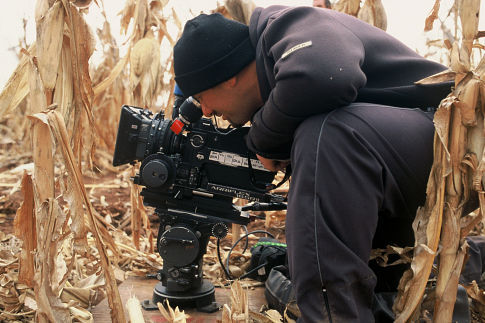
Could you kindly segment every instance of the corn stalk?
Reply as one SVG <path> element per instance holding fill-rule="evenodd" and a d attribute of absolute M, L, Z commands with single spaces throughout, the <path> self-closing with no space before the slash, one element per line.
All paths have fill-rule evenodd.
<path fill-rule="evenodd" d="M 87 210 L 89 227 L 94 236 L 105 278 L 108 300 L 111 310 L 113 322 L 125 322 L 124 314 L 116 309 L 123 308 L 114 275 L 105 245 L 116 251 L 116 247 L 109 234 L 100 221 L 91 204 L 85 188 L 80 170 L 77 165 L 73 151 L 70 147 L 66 128 L 60 113 L 56 111 L 49 111 L 31 116 L 34 132 L 34 161 L 35 167 L 34 176 L 35 180 L 34 191 L 36 209 L 37 243 L 35 282 L 36 299 L 39 309 L 37 313 L 39 320 L 47 322 L 65 321 L 70 316 L 66 304 L 62 303 L 58 297 L 67 277 L 67 267 L 64 260 L 59 258 L 62 247 L 61 242 L 68 236 L 67 225 L 68 217 L 64 214 L 53 197 L 54 193 L 54 152 L 53 148 L 55 143 L 60 147 L 69 180 L 66 191 L 71 191 L 72 205 L 84 206 Z M 71 215 L 72 222 L 70 226 L 73 232 L 84 231 L 84 215 L 82 214 L 78 220 Z M 77 250 L 85 250 L 87 243 L 86 239 L 79 240 L 74 235 L 74 255 Z M 37 146 L 37 142 L 43 144 Z"/>
<path fill-rule="evenodd" d="M 434 160 L 428 182 L 426 203 L 424 207 L 419 209 L 413 226 L 416 238 L 413 261 L 409 270 L 404 274 L 399 286 L 399 293 L 393 308 L 396 314 L 396 322 L 414 321 L 418 318 L 420 306 L 435 257 L 440 246 L 438 275 L 437 280 L 433 322 L 451 322 L 459 278 L 467 250 L 467 245 L 464 239 L 476 223 L 481 219 L 485 204 L 483 174 L 485 170 L 484 132 L 485 94 L 485 57 L 480 61 L 476 69 L 471 69 L 470 58 L 473 40 L 477 32 L 480 0 L 472 0 L 459 2 L 459 10 L 463 32 L 463 42 L 461 46 L 455 43 L 451 55 L 451 70 L 421 81 L 421 83 L 431 83 L 439 81 L 445 76 L 454 76 L 455 88 L 441 103 L 434 117 L 435 128 L 434 151 Z M 463 217 L 468 202 L 473 199 L 478 200 L 481 211 L 466 222 Z"/>
<path fill-rule="evenodd" d="M 158 0 L 128 0 L 122 12 L 122 31 L 127 32 L 131 22 L 133 27 L 129 38 L 130 42 L 128 53 L 115 67 L 110 75 L 95 88 L 95 94 L 100 93 L 116 80 L 129 62 L 129 73 L 128 100 L 122 103 L 153 109 L 163 87 L 162 77 L 165 72 L 172 74 L 172 56 L 170 55 L 163 69 L 160 58 L 160 45 L 165 38 L 173 48 L 175 42 L 167 30 L 167 19 L 163 17 L 162 12 L 166 2 Z M 152 242 L 153 237 L 148 217 L 141 198 L 139 194 L 140 190 L 134 183 L 130 183 L 130 197 L 132 205 L 131 212 L 131 224 L 133 235 L 133 242 L 138 249 L 139 247 L 140 234 L 142 227 Z M 169 95 L 168 104 L 172 101 L 172 91 L 174 84 L 173 78 L 167 87 Z M 172 11 L 172 19 L 181 32 L 181 24 L 176 14 Z M 136 172 L 137 166 L 133 166 L 132 175 Z M 150 243 L 150 250 L 154 251 L 154 246 Z"/>
<path fill-rule="evenodd" d="M 247 322 L 250 320 L 248 295 L 247 291 L 242 286 L 239 280 L 235 280 L 231 285 L 231 304 L 230 308 L 226 303 L 223 307 L 222 318 L 222 323 L 238 323 Z"/>
<path fill-rule="evenodd" d="M 26 114 L 31 116 L 32 124 L 31 132 L 34 166 L 32 189 L 35 202 L 26 204 L 18 211 L 17 233 L 32 232 L 34 227 L 19 227 L 23 217 L 34 218 L 36 234 L 20 237 L 25 240 L 26 251 L 35 251 L 33 270 L 30 258 L 26 255 L 21 262 L 21 279 L 34 286 L 38 309 L 36 315 L 37 321 L 44 322 L 69 321 L 72 310 L 59 297 L 67 278 L 69 268 L 61 254 L 64 241 L 73 233 L 73 254 L 87 252 L 87 232 L 84 207 L 87 211 L 91 230 L 95 236 L 105 275 L 109 303 L 112 309 L 122 306 L 105 246 L 109 246 L 116 257 L 117 249 L 103 223 L 93 210 L 83 184 L 80 168 L 83 151 L 92 152 L 94 146 L 93 133 L 82 130 L 92 128 L 93 122 L 91 107 L 93 93 L 88 70 L 88 62 L 93 50 L 91 34 L 79 8 L 67 0 L 57 1 L 38 0 L 36 8 L 37 40 L 28 50 L 22 50 L 23 56 L 20 64 L 0 96 L 0 114 L 16 109 L 24 99 L 28 99 Z M 56 142 L 62 149 L 67 176 L 62 184 L 63 196 L 71 207 L 68 216 L 62 211 L 55 193 L 54 155 Z M 54 102 L 58 105 L 60 113 L 39 114 Z M 112 311 L 113 321 L 124 322 L 124 315 L 118 311 Z M 87 7 L 91 1 L 77 3 Z M 28 180 L 23 189 L 29 190 Z M 69 120 L 67 129 L 63 120 Z M 33 210 L 26 210 L 29 205 Z"/>

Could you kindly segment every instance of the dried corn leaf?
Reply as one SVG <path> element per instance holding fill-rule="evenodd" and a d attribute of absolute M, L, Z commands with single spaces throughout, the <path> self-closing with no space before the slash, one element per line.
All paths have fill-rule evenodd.
<path fill-rule="evenodd" d="M 453 314 L 454 306 L 456 299 L 459 278 L 461 273 L 468 248 L 467 242 L 463 239 L 458 249 L 458 253 L 453 256 L 453 264 L 450 269 L 442 279 L 444 283 L 443 291 L 441 295 L 439 293 L 438 285 L 436 291 L 437 295 L 433 320 L 435 322 L 447 322 L 451 321 Z M 439 275 L 443 272 L 440 267 Z M 456 236 L 456 232 L 457 230 L 452 233 Z M 438 284 L 440 282 L 438 277 Z"/>
<path fill-rule="evenodd" d="M 125 5 L 121 12 L 117 14 L 121 16 L 120 24 L 121 28 L 121 32 L 122 34 L 126 34 L 131 20 L 132 20 L 135 14 L 136 5 L 136 1 L 134 0 L 127 0 L 126 2 L 125 0 Z"/>
<path fill-rule="evenodd" d="M 88 302 L 88 306 L 95 306 L 105 298 L 106 294 L 104 290 L 105 282 L 104 275 L 100 275 L 96 273 L 77 281 L 72 288 L 82 289 L 90 291 Z"/>
<path fill-rule="evenodd" d="M 339 1 L 333 4 L 332 5 L 332 9 L 336 10 L 337 11 L 343 12 L 350 15 L 357 16 L 358 13 L 360 8 L 360 0 L 339 0 Z"/>
<path fill-rule="evenodd" d="M 230 254 L 230 257 L 229 262 L 227 262 L 227 254 L 224 258 L 224 263 L 228 263 L 229 265 L 228 269 L 232 277 L 238 278 L 245 273 L 248 268 L 249 268 L 251 259 L 251 255 L 249 251 L 244 254 L 240 252 L 234 251 Z"/>
<path fill-rule="evenodd" d="M 109 305 L 112 310 L 111 313 L 113 320 L 117 322 L 125 322 L 124 314 L 113 309 L 122 308 L 121 299 L 117 287 L 112 268 L 111 268 L 106 249 L 104 244 L 108 244 L 113 251 L 116 252 L 116 247 L 111 237 L 104 227 L 98 224 L 98 218 L 95 214 L 84 186 L 81 174 L 69 144 L 67 133 L 62 118 L 58 112 L 54 111 L 50 111 L 46 114 L 44 114 L 47 118 L 52 131 L 61 147 L 61 151 L 63 155 L 68 174 L 73 178 L 73 183 L 78 193 L 82 198 L 88 212 L 88 220 L 92 231 L 95 237 L 96 246 L 99 252 L 101 262 L 106 279 L 106 286 Z"/>
<path fill-rule="evenodd" d="M 93 0 L 70 0 L 70 2 L 74 4 L 76 7 L 81 8 L 85 8 L 89 7 L 92 1 Z"/>
<path fill-rule="evenodd" d="M 133 41 L 136 42 L 145 36 L 146 31 L 150 28 L 146 24 L 147 17 L 148 13 L 148 7 L 147 0 L 137 0 L 135 10 L 133 15 L 134 21 L 134 28 L 132 36 Z"/>
<path fill-rule="evenodd" d="M 454 80 L 457 73 L 448 69 L 442 72 L 432 75 L 420 80 L 415 82 L 415 84 L 424 84 L 422 85 L 428 84 L 432 84 L 450 81 Z"/>
<path fill-rule="evenodd" d="M 48 104 L 52 104 L 52 92 L 55 87 L 63 40 L 64 18 L 64 9 L 62 6 L 61 2 L 55 2 L 47 11 L 42 17 L 43 18 L 37 20 L 37 28 L 36 55 L 38 59 L 38 64 L 41 77 L 44 86 L 46 90 Z"/>
<path fill-rule="evenodd" d="M 37 217 L 38 238 L 37 245 L 38 247 L 36 256 L 37 270 L 35 274 L 35 292 L 37 307 L 37 317 L 40 322 L 66 322 L 70 320 L 70 315 L 68 307 L 57 297 L 59 290 L 56 259 L 60 249 L 60 230 L 64 223 L 64 216 L 55 199 L 49 199 L 41 204 Z"/>
<path fill-rule="evenodd" d="M 28 70 L 29 90 L 29 113 L 33 114 L 41 111 L 47 109 L 47 101 L 45 95 L 45 91 L 40 75 L 39 71 L 36 57 L 31 56 L 27 51 L 23 51 L 24 54 L 29 56 L 29 62 L 30 62 Z"/>
<path fill-rule="evenodd" d="M 283 317 L 275 310 L 267 310 L 262 313 L 258 313 L 250 310 L 249 312 L 251 320 L 251 321 L 261 323 L 279 323 L 283 322 Z"/>
<path fill-rule="evenodd" d="M 108 87 L 112 85 L 114 81 L 118 78 L 126 65 L 130 57 L 131 47 L 130 49 L 129 47 L 128 52 L 124 58 L 117 62 L 115 66 L 111 71 L 111 72 L 107 78 L 106 78 L 94 87 L 93 92 L 96 97 L 102 94 Z"/>
<path fill-rule="evenodd" d="M 61 302 L 57 297 L 60 286 L 59 276 L 63 276 L 63 273 L 59 273 L 58 266 L 56 263 L 60 249 L 60 233 L 65 221 L 65 216 L 54 199 L 54 190 L 53 151 L 52 147 L 53 141 L 45 118 L 31 118 L 33 126 L 34 167 L 34 190 L 35 202 L 38 212 L 36 212 L 37 246 L 34 286 L 35 293 L 38 306 L 37 316 L 41 322 L 46 321 L 64 321 L 69 318 L 69 312 L 66 305 Z"/>
<path fill-rule="evenodd" d="M 37 201 L 37 206 L 49 199 L 53 199 L 55 195 L 54 188 L 54 179 L 53 144 L 54 140 L 47 125 L 47 120 L 41 116 L 37 118 L 30 118 L 33 130 L 32 139 L 34 166 L 34 195 Z"/>
<path fill-rule="evenodd" d="M 93 315 L 86 309 L 78 307 L 79 306 L 69 306 L 69 309 L 71 316 L 73 322 L 89 323 L 93 323 L 94 321 Z"/>
<path fill-rule="evenodd" d="M 243 288 L 239 280 L 235 280 L 231 285 L 231 304 L 230 315 L 231 321 L 228 321 L 233 323 L 246 322 L 249 320 L 249 306 L 247 290 Z"/>
<path fill-rule="evenodd" d="M 229 13 L 233 19 L 242 23 L 249 25 L 249 21 L 252 13 L 255 9 L 256 5 L 253 0 L 225 0 L 225 6 Z"/>
<path fill-rule="evenodd" d="M 388 245 L 385 249 L 372 249 L 371 252 L 370 260 L 374 259 L 379 266 L 384 267 L 397 265 L 399 264 L 410 263 L 412 259 L 410 256 L 414 248 L 410 247 L 402 248 L 395 246 Z M 393 261 L 393 262 L 389 263 L 389 255 L 398 255 L 399 259 Z"/>
<path fill-rule="evenodd" d="M 448 140 L 449 122 L 451 114 L 451 107 L 454 101 L 454 97 L 449 97 L 443 101 L 435 115 L 434 159 L 429 178 L 426 192 L 427 198 L 424 207 L 418 209 L 413 225 L 413 229 L 415 233 L 415 246 L 411 268 L 405 272 L 399 284 L 398 291 L 398 295 L 393 306 L 393 310 L 396 314 L 396 318 L 395 322 L 406 322 L 415 318 L 419 314 L 418 311 L 425 289 L 437 250 L 440 237 L 444 203 L 444 197 L 445 189 L 443 180 L 451 171 L 449 166 L 450 160 L 450 155 L 447 149 L 448 145 Z"/>
<path fill-rule="evenodd" d="M 461 116 L 463 125 L 467 127 L 472 127 L 477 125 L 477 121 L 476 108 L 478 100 L 479 92 L 481 81 L 478 79 L 470 78 L 472 79 L 468 80 L 466 86 L 458 86 L 455 92 L 457 96 L 458 100 L 455 105 L 460 111 Z M 473 151 L 478 153 L 482 151 Z M 478 142 L 484 142 L 479 140 Z"/>
<path fill-rule="evenodd" d="M 381 0 L 366 0 L 364 4 L 360 9 L 357 16 L 359 19 L 364 21 L 383 30 L 387 30 L 387 16 L 383 5 L 382 4 Z"/>
<path fill-rule="evenodd" d="M 130 188 L 131 212 L 131 225 L 133 241 L 134 244 L 137 249 L 140 250 L 140 238 L 142 223 L 142 221 L 148 221 L 145 206 L 144 208 L 142 196 L 140 195 L 141 189 L 139 186 L 131 182 L 130 184 Z M 131 176 L 135 175 L 136 171 L 135 167 L 132 167 Z"/>
<path fill-rule="evenodd" d="M 467 286 L 465 286 L 468 295 L 474 300 L 478 302 L 483 305 L 485 305 L 485 290 L 479 288 L 476 281 L 472 281 L 471 285 Z"/>
<path fill-rule="evenodd" d="M 477 33 L 478 29 L 479 18 L 480 0 L 458 0 L 459 8 L 459 15 L 462 27 L 463 41 L 463 47 L 467 48 L 468 52 L 471 53 L 473 42 Z"/>
<path fill-rule="evenodd" d="M 183 310 L 181 312 L 178 307 L 178 305 L 174 310 L 170 305 L 168 300 L 169 299 L 165 300 L 165 307 L 161 302 L 157 303 L 158 308 L 163 317 L 169 322 L 172 323 L 185 323 L 190 316 L 186 314 Z"/>
<path fill-rule="evenodd" d="M 176 26 L 179 31 L 182 31 L 183 27 L 182 23 L 175 10 L 172 7 L 172 12 L 173 22 L 174 22 Z"/>
<path fill-rule="evenodd" d="M 224 304 L 222 310 L 222 323 L 232 323 L 232 318 L 231 311 L 230 307 L 226 304 Z"/>
<path fill-rule="evenodd" d="M 0 95 L 0 120 L 8 113 L 15 109 L 24 99 L 29 93 L 29 84 L 28 86 L 29 75 L 28 71 L 30 67 L 29 64 L 29 56 L 23 55 L 18 65 L 13 73 L 10 77 Z M 35 50 L 35 44 L 28 50 L 32 52 Z"/>
<path fill-rule="evenodd" d="M 74 97 L 74 108 L 73 124 L 73 128 L 78 129 L 85 127 L 94 128 L 94 122 L 92 112 L 92 100 L 94 95 L 89 72 L 89 61 L 94 49 L 94 39 L 88 26 L 76 7 L 66 0 L 61 0 L 67 13 L 66 19 L 68 30 L 69 47 L 71 52 L 71 58 L 73 78 L 72 82 L 77 86 L 73 87 Z M 74 131 L 72 137 L 74 154 L 78 157 L 78 162 L 81 163 L 81 157 L 84 146 L 87 146 L 87 150 L 94 155 L 94 135 L 92 132 L 78 131 Z M 91 166 L 91 159 L 87 158 L 87 162 Z"/>
<path fill-rule="evenodd" d="M 441 0 L 435 0 L 431 13 L 428 16 L 425 21 L 425 24 L 424 31 L 429 31 L 432 29 L 434 21 L 438 18 L 438 16 L 440 5 Z"/>
<path fill-rule="evenodd" d="M 18 282 L 23 283 L 30 287 L 34 287 L 34 254 L 37 244 L 36 228 L 35 223 L 36 223 L 34 209 L 34 197 L 32 179 L 25 171 L 22 180 L 22 186 L 23 201 L 20 207 L 17 211 L 14 223 L 15 234 L 21 239 L 23 240 L 23 245 L 19 259 L 19 273 Z"/>
<path fill-rule="evenodd" d="M 88 288 L 69 287 L 67 286 L 62 289 L 61 295 L 60 293 L 60 298 L 64 303 L 68 303 L 73 301 L 80 306 L 84 308 L 88 308 L 92 304 L 90 303 L 92 296 L 92 290 Z"/>
<path fill-rule="evenodd" d="M 22 306 L 21 301 L 21 296 L 20 292 L 16 289 L 15 282 L 15 277 L 9 274 L 0 274 L 0 305 L 3 310 L 9 313 L 14 313 L 19 312 Z"/>
<path fill-rule="evenodd" d="M 150 27 L 158 27 L 162 25 L 164 25 L 164 21 L 163 12 L 162 13 L 163 8 L 168 2 L 168 0 L 164 0 L 163 3 L 159 0 L 150 0 L 147 14 L 146 23 L 147 29 L 150 29 Z M 168 33 L 165 34 L 167 34 L 169 38 L 171 38 Z"/>
<path fill-rule="evenodd" d="M 137 296 L 132 296 L 127 300 L 126 305 L 127 310 L 130 322 L 133 323 L 144 323 L 145 321 L 143 317 L 143 315 L 141 307 L 140 302 L 136 297 Z"/>
<path fill-rule="evenodd" d="M 74 115 L 74 105 L 73 101 L 74 97 L 74 86 L 73 81 L 72 60 L 69 42 L 65 42 L 62 47 L 61 52 L 60 63 L 58 66 L 58 75 L 55 87 L 53 102 L 57 104 L 67 124 L 68 129 L 72 129 L 74 127 L 74 123 L 71 117 Z"/>
<path fill-rule="evenodd" d="M 53 2 L 48 0 L 38 0 L 36 1 L 35 12 L 35 21 L 37 22 L 43 19 L 50 7 Z"/>
<path fill-rule="evenodd" d="M 456 297 L 457 284 L 450 284 L 453 280 L 453 269 L 459 267 L 458 270 L 461 271 L 462 262 L 457 264 L 456 252 L 460 243 L 460 232 L 459 221 L 463 211 L 463 204 L 464 190 L 469 189 L 463 187 L 462 174 L 460 166 L 462 159 L 465 154 L 465 142 L 467 134 L 467 130 L 463 123 L 462 111 L 458 108 L 459 98 L 453 105 L 451 112 L 451 117 L 448 122 L 450 129 L 448 144 L 448 150 L 450 154 L 451 168 L 451 173 L 445 179 L 445 195 L 446 207 L 443 212 L 443 219 L 440 245 L 442 249 L 439 256 L 439 269 L 436 289 L 435 320 L 439 317 L 442 320 L 450 314 L 448 309 L 451 299 L 454 304 Z M 451 316 L 447 319 L 451 320 Z"/>
<path fill-rule="evenodd" d="M 470 69 L 470 52 L 465 48 L 467 47 L 461 47 L 455 42 L 452 47 L 451 54 L 451 61 L 450 66 L 451 70 L 457 73 L 467 73 Z"/>
<path fill-rule="evenodd" d="M 436 237 L 440 238 L 439 268 L 435 293 L 436 295 L 433 322 L 449 322 L 452 318 L 459 276 L 462 268 L 467 246 L 463 238 L 480 216 L 474 216 L 468 222 L 462 219 L 463 207 L 468 201 L 473 192 L 478 192 L 480 204 L 484 204 L 482 179 L 485 170 L 484 155 L 484 118 L 479 96 L 483 91 L 483 84 L 476 74 L 470 71 L 471 65 L 470 58 L 471 44 L 476 33 L 479 0 L 466 3 L 459 1 L 459 12 L 463 27 L 464 44 L 460 47 L 456 43 L 452 45 L 451 58 L 451 69 L 455 74 L 455 90 L 441 104 L 434 118 L 436 132 L 434 150 L 434 161 L 428 183 L 427 198 L 424 210 L 419 209 L 415 222 L 423 220 L 421 228 L 415 227 L 416 241 L 421 240 L 425 232 L 429 233 L 433 232 L 433 243 L 426 242 L 433 253 L 437 251 Z M 397 316 L 396 323 L 417 319 L 417 308 L 422 298 L 426 282 L 425 277 L 419 278 L 414 270 L 405 273 L 400 285 L 399 295 L 394 307 Z M 433 258 L 429 257 L 420 263 L 416 253 L 411 268 L 419 264 L 425 268 L 425 273 L 429 274 L 428 269 Z M 435 224 L 442 220 L 439 228 L 426 222 L 433 218 Z M 440 4 L 436 0 L 434 11 L 435 16 Z M 436 17 L 430 17 L 427 23 L 431 23 Z M 466 24 L 469 18 L 471 24 Z"/>

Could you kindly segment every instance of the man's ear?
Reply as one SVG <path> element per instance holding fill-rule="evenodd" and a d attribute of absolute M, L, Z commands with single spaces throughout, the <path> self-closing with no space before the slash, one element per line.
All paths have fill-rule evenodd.
<path fill-rule="evenodd" d="M 235 87 L 237 83 L 237 76 L 234 76 L 229 79 L 223 82 L 224 84 L 224 86 L 231 88 Z"/>

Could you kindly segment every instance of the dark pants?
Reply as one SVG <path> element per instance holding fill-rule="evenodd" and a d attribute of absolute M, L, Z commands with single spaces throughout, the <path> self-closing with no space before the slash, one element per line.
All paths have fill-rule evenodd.
<path fill-rule="evenodd" d="M 328 114 L 311 117 L 302 123 L 295 134 L 291 159 L 293 171 L 289 194 L 286 228 L 290 274 L 302 316 L 298 322 L 373 322 L 372 304 L 375 291 L 394 291 L 405 267 L 391 267 L 373 270 L 369 265 L 371 248 L 383 248 L 387 245 L 411 246 L 415 243 L 411 225 L 418 206 L 424 203 L 426 185 L 433 158 L 433 144 L 434 128 L 431 115 L 416 109 L 403 109 L 369 104 L 355 103 L 347 107 L 338 109 Z"/>

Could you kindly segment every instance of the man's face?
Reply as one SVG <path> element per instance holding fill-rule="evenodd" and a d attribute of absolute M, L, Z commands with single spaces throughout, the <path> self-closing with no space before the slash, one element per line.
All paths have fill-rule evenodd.
<path fill-rule="evenodd" d="M 325 8 L 330 8 L 330 4 L 328 0 L 313 0 L 313 5 L 314 7 Z"/>
<path fill-rule="evenodd" d="M 235 127 L 239 127 L 245 125 L 251 118 L 253 113 L 259 107 L 252 107 L 246 98 L 240 96 L 236 90 L 224 88 L 223 86 L 219 85 L 217 86 L 193 95 L 193 98 L 197 100 L 201 105 L 204 116 L 209 117 L 213 115 L 219 116 L 231 123 Z"/>

